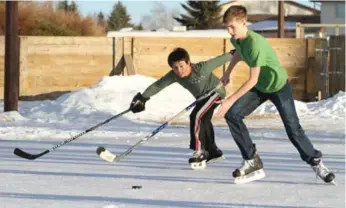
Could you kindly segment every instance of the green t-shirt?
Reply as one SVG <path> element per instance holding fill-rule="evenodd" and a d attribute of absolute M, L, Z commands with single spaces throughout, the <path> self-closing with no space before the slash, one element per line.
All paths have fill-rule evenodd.
<path fill-rule="evenodd" d="M 209 92 L 214 89 L 218 85 L 219 81 L 218 77 L 215 76 L 212 72 L 213 70 L 231 60 L 233 54 L 227 53 L 204 62 L 200 62 L 192 65 L 192 73 L 187 77 L 181 78 L 175 74 L 173 70 L 171 70 L 165 75 L 148 87 L 143 93 L 143 97 L 149 98 L 171 84 L 176 82 L 186 89 L 197 99 L 201 96 Z M 224 99 L 226 93 L 224 88 L 219 88 L 216 92 Z"/>
<path fill-rule="evenodd" d="M 260 91 L 266 93 L 270 93 L 278 91 L 286 84 L 287 80 L 287 73 L 285 68 L 283 68 L 279 62 L 278 58 L 271 46 L 264 37 L 253 31 L 249 30 L 248 31 L 246 38 L 242 40 L 236 39 L 231 38 L 231 42 L 237 51 L 239 52 L 242 59 L 244 61 L 251 67 L 259 67 L 261 68 L 258 81 L 255 87 Z"/>

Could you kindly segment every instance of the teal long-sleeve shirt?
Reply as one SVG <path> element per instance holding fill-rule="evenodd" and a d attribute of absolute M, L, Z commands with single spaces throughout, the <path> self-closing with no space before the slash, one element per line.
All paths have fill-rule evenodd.
<path fill-rule="evenodd" d="M 149 86 L 143 93 L 143 97 L 148 98 L 156 94 L 166 87 L 176 82 L 186 89 L 197 99 L 201 96 L 211 91 L 217 86 L 219 82 L 219 78 L 214 75 L 212 71 L 222 65 L 231 60 L 233 54 L 227 53 L 222 55 L 218 56 L 207 61 L 200 62 L 192 65 L 192 73 L 187 77 L 181 78 L 175 74 L 173 70 L 171 70 L 166 74 L 158 80 Z M 224 99 L 226 93 L 224 88 L 219 88 L 216 92 Z"/>

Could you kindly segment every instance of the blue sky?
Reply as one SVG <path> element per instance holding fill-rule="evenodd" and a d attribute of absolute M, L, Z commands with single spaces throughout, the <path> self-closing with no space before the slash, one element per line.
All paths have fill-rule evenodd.
<path fill-rule="evenodd" d="M 152 7 L 153 7 L 154 1 L 147 1 L 141 0 L 143 1 L 120 1 L 126 6 L 129 16 L 130 14 L 132 21 L 130 22 L 137 24 L 140 22 L 142 16 L 149 14 Z M 100 0 L 102 1 L 76 1 L 79 7 L 79 9 L 83 15 L 91 14 L 100 12 L 101 11 L 108 16 L 111 11 L 113 6 L 117 1 L 104 1 Z M 183 10 L 180 4 L 185 2 L 187 1 L 181 0 L 179 1 L 161 1 L 166 7 L 167 8 L 171 10 L 174 9 L 178 9 L 181 13 Z M 305 4 L 308 4 L 307 1 L 298 1 Z M 226 2 L 228 1 L 226 0 L 221 0 L 221 3 Z"/>
<path fill-rule="evenodd" d="M 140 22 L 142 16 L 152 13 L 150 11 L 153 6 L 154 1 L 121 1 L 125 6 L 127 9 L 128 14 L 130 15 L 132 20 L 131 22 L 137 24 Z M 109 15 L 115 3 L 119 1 L 77 1 L 77 2 L 79 9 L 82 13 L 84 15 L 95 13 L 102 11 L 104 14 Z M 176 9 L 183 10 L 179 3 L 183 3 L 186 1 L 160 1 L 169 9 Z"/>

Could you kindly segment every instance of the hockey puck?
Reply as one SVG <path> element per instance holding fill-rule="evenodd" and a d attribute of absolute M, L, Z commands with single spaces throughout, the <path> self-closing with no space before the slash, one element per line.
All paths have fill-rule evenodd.
<path fill-rule="evenodd" d="M 132 189 L 141 189 L 142 187 L 143 186 L 135 185 L 137 186 L 132 186 Z"/>

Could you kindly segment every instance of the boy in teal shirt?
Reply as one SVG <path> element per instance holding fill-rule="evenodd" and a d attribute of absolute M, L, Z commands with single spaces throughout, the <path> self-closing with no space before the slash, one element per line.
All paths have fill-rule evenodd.
<path fill-rule="evenodd" d="M 207 61 L 194 64 L 190 62 L 190 58 L 188 52 L 182 48 L 177 48 L 168 55 L 168 64 L 172 69 L 168 73 L 148 87 L 143 93 L 144 94 L 139 93 L 134 97 L 130 107 L 133 113 L 137 113 L 144 110 L 146 101 L 152 96 L 156 94 L 166 87 L 176 82 L 186 89 L 197 99 L 211 91 L 218 86 L 219 80 L 212 72 L 213 70 L 231 60 L 232 54 L 228 53 L 221 55 Z M 222 158 L 223 154 L 221 150 L 216 147 L 213 126 L 211 122 L 214 110 L 219 105 L 215 102 L 225 97 L 225 89 L 220 87 L 217 91 L 201 101 L 197 103 L 190 115 L 190 149 L 195 150 L 193 157 L 189 159 L 192 169 L 202 169 L 206 167 L 206 162 L 217 159 Z"/>
<path fill-rule="evenodd" d="M 325 167 L 321 159 L 323 154 L 314 148 L 312 144 L 305 134 L 303 129 L 300 124 L 295 108 L 291 85 L 288 83 L 286 70 L 281 66 L 273 49 L 264 37 L 248 29 L 246 24 L 247 16 L 246 8 L 242 6 L 231 6 L 225 13 L 223 17 L 223 21 L 232 37 L 231 42 L 236 50 L 230 65 L 221 80 L 225 86 L 229 81 L 229 77 L 234 66 L 241 60 L 247 63 L 250 68 L 250 77 L 237 91 L 224 101 L 220 101 L 221 105 L 217 113 L 220 116 L 224 116 L 228 124 L 233 137 L 241 152 L 244 161 L 241 167 L 236 169 L 233 173 L 233 177 L 235 177 L 235 183 L 245 183 L 263 178 L 265 176 L 262 162 L 250 137 L 248 130 L 242 119 L 251 113 L 260 105 L 267 100 L 271 100 L 276 107 L 283 121 L 288 136 L 290 140 L 299 152 L 302 159 L 309 164 L 319 177 L 324 181 L 328 183 L 333 181 L 336 176 Z"/>

